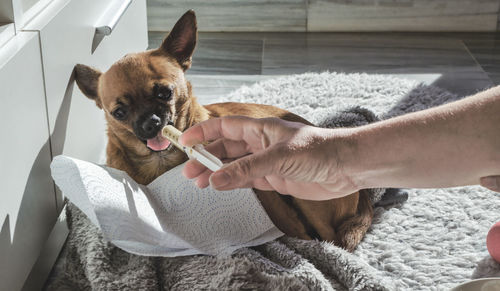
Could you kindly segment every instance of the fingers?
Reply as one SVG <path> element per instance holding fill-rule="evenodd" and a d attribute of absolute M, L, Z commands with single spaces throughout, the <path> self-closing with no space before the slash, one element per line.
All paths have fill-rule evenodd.
<path fill-rule="evenodd" d="M 209 177 L 212 173 L 212 171 L 208 170 L 207 170 L 198 176 L 198 177 L 196 181 L 196 185 L 200 188 L 206 188 L 208 185 L 209 187 Z"/>
<path fill-rule="evenodd" d="M 179 138 L 179 142 L 183 145 L 188 146 L 192 146 L 199 143 L 222 137 L 221 120 L 219 117 L 214 119 L 210 119 L 204 122 L 196 124 L 185 131 Z"/>
<path fill-rule="evenodd" d="M 262 190 L 274 190 L 273 186 L 264 177 L 277 173 L 272 172 L 282 168 L 282 158 L 287 154 L 274 145 L 284 138 L 288 138 L 294 135 L 296 130 L 305 125 L 297 123 L 287 123 L 277 118 L 256 119 L 238 116 L 229 116 L 231 117 L 214 118 L 195 125 L 184 132 L 178 140 L 182 144 L 188 146 L 207 141 L 215 141 L 205 147 L 210 152 L 221 159 L 226 160 L 236 159 L 226 165 L 220 170 L 211 175 L 211 172 L 198 162 L 189 161 L 183 169 L 183 174 L 188 178 L 197 178 L 196 184 L 200 187 L 205 187 L 210 183 L 216 190 L 227 190 L 239 188 L 255 187 Z"/>
<path fill-rule="evenodd" d="M 248 147 L 246 143 L 242 141 L 235 141 L 224 139 L 220 139 L 206 146 L 205 145 L 205 149 L 222 160 L 226 162 L 230 161 L 236 158 L 249 154 Z M 208 169 L 196 160 L 189 160 L 185 165 L 182 171 L 183 175 L 189 179 L 195 178 L 199 176 Z"/>
<path fill-rule="evenodd" d="M 238 159 L 226 165 L 221 169 L 210 176 L 210 183 L 212 187 L 218 190 L 228 190 L 236 188 L 244 188 L 249 185 L 253 185 L 253 181 L 264 177 L 273 174 L 274 169 L 279 165 L 281 154 L 274 150 L 264 150 Z"/>
<path fill-rule="evenodd" d="M 191 179 L 198 177 L 200 175 L 207 170 L 207 168 L 196 160 L 190 160 L 188 161 L 187 161 L 182 171 L 182 173 L 186 178 Z"/>
<path fill-rule="evenodd" d="M 245 133 L 252 132 L 256 129 L 262 128 L 262 123 L 256 119 L 240 116 L 227 116 L 229 117 L 216 118 L 210 119 L 200 123 L 196 124 L 190 128 L 189 128 L 180 136 L 179 141 L 182 145 L 188 146 L 207 141 L 212 141 L 221 138 L 225 138 L 233 140 L 245 140 Z"/>
<path fill-rule="evenodd" d="M 246 155 L 251 153 L 248 144 L 244 141 L 238 141 L 226 139 L 220 139 L 211 143 L 205 147 L 205 149 L 220 159 L 227 159 L 238 158 Z"/>
<path fill-rule="evenodd" d="M 204 166 L 196 160 L 191 160 L 185 163 L 187 164 L 183 168 L 182 172 L 185 177 L 189 179 L 196 179 L 195 183 L 199 188 L 203 188 L 207 187 L 210 183 L 208 182 L 210 177 L 213 172 Z M 262 190 L 275 190 L 268 182 L 265 178 L 258 178 L 245 184 L 243 188 L 256 188 Z"/>
<path fill-rule="evenodd" d="M 488 189 L 496 192 L 500 192 L 500 176 L 486 176 L 488 177 L 484 177 L 480 178 L 480 185 Z"/>

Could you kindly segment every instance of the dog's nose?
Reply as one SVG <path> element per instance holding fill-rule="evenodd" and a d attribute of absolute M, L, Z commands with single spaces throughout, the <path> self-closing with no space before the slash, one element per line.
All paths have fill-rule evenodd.
<path fill-rule="evenodd" d="M 145 134 L 148 135 L 148 136 L 156 133 L 161 125 L 161 118 L 154 114 L 151 117 L 146 119 L 142 125 L 142 128 Z"/>

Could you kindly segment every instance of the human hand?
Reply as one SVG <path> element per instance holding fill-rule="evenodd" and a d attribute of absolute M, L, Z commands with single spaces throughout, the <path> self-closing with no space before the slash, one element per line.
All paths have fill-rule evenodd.
<path fill-rule="evenodd" d="M 187 161 L 182 173 L 188 178 L 195 178 L 198 187 L 204 188 L 209 185 L 218 190 L 228 190 L 238 188 L 256 188 L 262 190 L 275 190 L 282 194 L 288 194 L 302 199 L 313 200 L 324 200 L 345 196 L 359 190 L 345 174 L 340 163 L 339 154 L 342 148 L 342 137 L 345 130 L 335 129 L 324 129 L 293 122 L 289 122 L 276 118 L 254 119 L 246 117 L 233 116 L 207 120 L 188 129 L 182 134 L 179 140 L 181 144 L 188 146 L 203 142 L 214 141 L 204 148 L 227 163 L 223 168 L 214 173 L 195 160 Z"/>

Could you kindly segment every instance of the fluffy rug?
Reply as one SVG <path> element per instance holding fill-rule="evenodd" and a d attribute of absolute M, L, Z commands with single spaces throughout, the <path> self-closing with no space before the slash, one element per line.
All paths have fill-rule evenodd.
<path fill-rule="evenodd" d="M 491 226 L 500 219 L 500 194 L 478 186 L 447 189 L 408 190 L 410 199 L 401 206 L 388 209 L 376 208 L 374 223 L 363 241 L 354 253 L 379 271 L 387 278 L 391 278 L 398 290 L 425 290 L 429 289 L 446 290 L 472 278 L 491 277 L 500 277 L 500 265 L 492 260 L 488 254 L 485 243 L 486 234 Z M 308 117 L 311 122 L 315 123 L 337 112 L 355 106 L 361 106 L 373 111 L 383 119 L 435 106 L 459 99 L 460 97 L 439 88 L 423 85 L 413 81 L 378 75 L 356 74 L 340 74 L 324 72 L 320 74 L 312 73 L 270 80 L 247 87 L 242 87 L 228 96 L 231 101 L 271 104 Z"/>
<path fill-rule="evenodd" d="M 99 231 L 78 211 L 68 206 L 70 233 L 66 246 L 48 285 L 47 290 L 99 289 L 104 290 L 119 289 L 134 290 L 251 289 L 276 290 L 437 290 L 448 289 L 473 277 L 500 275 L 500 266 L 489 259 L 485 245 L 485 236 L 490 226 L 500 218 L 500 195 L 479 187 L 465 187 L 452 189 L 409 190 L 409 202 L 390 208 L 376 207 L 374 223 L 354 254 L 350 254 L 328 243 L 283 238 L 258 247 L 242 249 L 229 257 L 191 256 L 172 258 L 156 258 L 135 256 L 124 252 L 103 240 Z M 381 119 L 433 106 L 459 98 L 441 89 L 421 85 L 416 82 L 383 76 L 360 74 L 311 73 L 269 80 L 247 87 L 243 87 L 227 96 L 226 100 L 270 104 L 287 109 L 305 117 L 314 123 L 359 124 L 368 121 L 363 118 L 363 110 L 350 108 L 360 106 L 374 111 Z"/>

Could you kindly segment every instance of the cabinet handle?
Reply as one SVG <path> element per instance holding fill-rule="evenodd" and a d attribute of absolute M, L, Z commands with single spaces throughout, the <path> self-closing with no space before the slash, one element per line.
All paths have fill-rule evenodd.
<path fill-rule="evenodd" d="M 122 16 L 125 12 L 132 2 L 132 0 L 115 0 L 111 4 L 106 11 L 99 20 L 96 26 L 96 34 L 106 35 L 110 35 Z"/>

